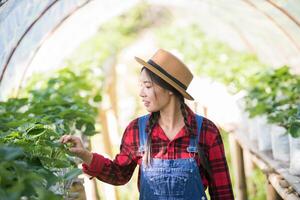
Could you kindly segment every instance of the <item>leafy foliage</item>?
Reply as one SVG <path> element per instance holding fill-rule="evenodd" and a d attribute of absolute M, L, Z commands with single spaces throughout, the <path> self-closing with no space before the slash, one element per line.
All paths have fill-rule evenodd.
<path fill-rule="evenodd" d="M 1 129 L 0 142 L 11 146 L 10 148 L 4 146 L 4 150 L 7 154 L 18 155 L 22 152 L 22 157 L 18 157 L 20 160 L 11 160 L 5 161 L 5 154 L 1 155 L 0 168 L 0 176 L 2 192 L 8 199 L 18 199 L 22 196 L 26 195 L 27 197 L 41 199 L 53 199 L 61 198 L 48 189 L 54 186 L 59 182 L 67 181 L 69 176 L 65 177 L 59 176 L 57 172 L 61 169 L 68 169 L 73 176 L 79 173 L 75 170 L 76 164 L 74 158 L 70 156 L 66 146 L 59 143 L 58 139 L 64 134 L 71 134 L 80 133 L 90 135 L 95 133 L 94 123 L 95 125 L 96 108 L 90 105 L 88 101 L 94 96 L 90 94 L 83 97 L 79 95 L 79 91 L 89 90 L 86 74 L 82 73 L 79 77 L 66 68 L 59 72 L 57 76 L 46 81 L 45 86 L 39 89 L 29 90 L 27 98 L 12 98 L 5 102 L 0 102 L 0 125 Z M 13 174 L 12 179 L 10 183 L 6 178 L 9 174 Z M 28 185 L 32 184 L 32 190 Z M 9 196 L 14 194 L 16 196 Z"/>
<path fill-rule="evenodd" d="M 265 65 L 261 64 L 255 56 L 250 54 L 236 52 L 223 43 L 214 40 L 205 35 L 198 26 L 197 24 L 190 24 L 183 27 L 175 27 L 163 28 L 157 32 L 159 42 L 164 47 L 171 49 L 176 49 L 180 51 L 187 65 L 196 66 L 196 74 L 203 76 L 209 76 L 227 85 L 229 90 L 234 94 L 242 90 L 247 90 L 246 104 L 250 117 L 267 114 L 269 123 L 274 123 L 286 128 L 293 137 L 300 136 L 299 127 L 299 117 L 297 117 L 297 109 L 300 104 L 300 80 L 299 76 L 290 74 L 288 66 L 283 66 L 277 69 L 267 69 Z M 176 40 L 171 40 L 168 38 L 176 38 Z"/>
<path fill-rule="evenodd" d="M 294 116 L 292 116 L 290 126 L 288 130 L 292 137 L 296 137 L 294 138 L 300 137 L 300 105 L 298 108 L 298 111 L 296 115 Z"/>
<path fill-rule="evenodd" d="M 65 184 L 79 175 L 82 171 L 76 168 L 76 160 L 69 154 L 67 145 L 60 144 L 58 140 L 63 134 L 74 134 L 90 136 L 96 133 L 95 127 L 97 110 L 102 100 L 102 96 L 104 77 L 104 66 L 109 58 L 115 55 L 127 44 L 132 41 L 138 32 L 153 23 L 153 19 L 146 14 L 147 6 L 142 4 L 127 13 L 110 21 L 102 26 L 98 34 L 86 43 L 67 61 L 64 68 L 55 73 L 41 74 L 32 77 L 25 90 L 20 93 L 20 98 L 11 98 L 4 102 L 0 102 L 0 197 L 10 200 L 26 197 L 30 199 L 62 199 L 64 194 L 54 194 L 61 183 Z"/>
<path fill-rule="evenodd" d="M 257 72 L 265 67 L 257 58 L 254 54 L 242 53 L 235 51 L 227 45 L 223 43 L 211 38 L 204 34 L 198 24 L 191 23 L 182 27 L 178 26 L 171 26 L 162 28 L 157 31 L 158 41 L 161 46 L 168 49 L 176 49 L 182 54 L 182 58 L 189 67 L 195 67 L 196 74 L 200 76 L 207 76 L 212 77 L 216 80 L 226 84 L 228 86 L 228 90 L 232 93 L 236 93 L 249 86 L 248 78 L 253 76 Z M 176 38 L 176 40 L 170 40 L 170 38 Z"/>
<path fill-rule="evenodd" d="M 0 195 L 2 199 L 10 200 L 19 199 L 23 196 L 29 197 L 33 199 L 63 199 L 59 196 L 50 191 L 47 191 L 46 188 L 59 179 L 52 172 L 45 168 L 40 163 L 28 160 L 26 160 L 26 154 L 21 148 L 4 145 L 0 145 L 0 156 L 1 160 L 0 165 Z"/>
<path fill-rule="evenodd" d="M 285 128 L 291 130 L 289 131 L 293 136 L 297 135 L 297 127 L 299 123 L 297 120 L 297 110 L 300 103 L 299 92 L 300 94 L 300 78 L 298 75 L 294 75 L 289 72 L 288 66 L 284 66 L 274 70 L 269 70 L 258 74 L 251 80 L 253 85 L 249 88 L 247 97 L 246 98 L 247 111 L 250 113 L 250 117 L 266 114 L 270 123 L 274 123 L 279 125 Z"/>

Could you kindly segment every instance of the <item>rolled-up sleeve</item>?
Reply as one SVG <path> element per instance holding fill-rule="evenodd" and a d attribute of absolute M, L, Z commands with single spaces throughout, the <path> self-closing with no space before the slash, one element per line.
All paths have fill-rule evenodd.
<path fill-rule="evenodd" d="M 212 200 L 230 200 L 234 199 L 232 188 L 231 180 L 227 163 L 225 155 L 224 147 L 222 139 L 218 129 L 215 125 L 213 125 L 210 131 L 214 132 L 211 136 L 211 144 L 209 144 L 208 155 L 210 165 L 212 180 L 209 181 L 209 190 L 210 196 Z"/>
<path fill-rule="evenodd" d="M 112 160 L 101 155 L 93 152 L 93 157 L 90 166 L 84 163 L 82 164 L 83 172 L 91 176 L 96 177 L 100 180 L 107 183 L 114 185 L 121 185 L 125 184 L 130 180 L 135 169 L 137 165 L 137 146 L 135 143 L 138 132 L 136 125 L 136 120 L 133 120 L 127 127 L 124 131 L 120 148 L 120 153 L 117 154 L 113 160 Z"/>

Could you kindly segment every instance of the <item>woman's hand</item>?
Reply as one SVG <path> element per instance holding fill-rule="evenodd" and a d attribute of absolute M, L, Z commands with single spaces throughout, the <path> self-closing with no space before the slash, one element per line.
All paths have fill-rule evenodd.
<path fill-rule="evenodd" d="M 69 149 L 70 152 L 74 154 L 78 157 L 82 159 L 84 163 L 90 165 L 91 161 L 92 161 L 93 155 L 92 153 L 85 149 L 80 138 L 75 136 L 69 135 L 64 135 L 60 138 L 60 142 L 64 144 L 67 143 L 72 143 L 73 146 L 70 148 Z"/>

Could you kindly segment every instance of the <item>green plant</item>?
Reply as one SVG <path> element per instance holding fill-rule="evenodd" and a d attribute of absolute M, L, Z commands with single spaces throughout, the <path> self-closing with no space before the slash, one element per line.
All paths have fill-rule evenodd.
<path fill-rule="evenodd" d="M 290 121 L 291 121 L 290 124 L 288 131 L 291 135 L 291 136 L 295 138 L 300 137 L 300 105 L 298 105 L 298 111 L 296 115 L 292 117 Z"/>
<path fill-rule="evenodd" d="M 53 193 L 53 192 L 47 190 L 54 182 L 58 181 L 59 178 L 55 176 L 52 172 L 45 168 L 39 162 L 29 161 L 25 161 L 26 153 L 21 149 L 23 148 L 9 146 L 1 144 L 0 147 L 0 193 L 1 199 L 11 200 L 18 199 L 22 197 L 27 197 L 31 199 L 62 199 L 62 197 Z"/>
<path fill-rule="evenodd" d="M 143 29 L 153 23 L 153 19 L 147 13 L 147 5 L 142 4 L 122 16 L 115 18 L 101 27 L 98 34 L 86 43 L 66 61 L 64 68 L 55 73 L 39 74 L 32 77 L 26 88 L 19 94 L 19 98 L 11 98 L 4 102 L 0 102 L 0 149 L 3 148 L 11 154 L 20 151 L 20 155 L 11 160 L 7 161 L 1 157 L 0 166 L 0 184 L 8 183 L 5 178 L 6 174 L 11 173 L 15 175 L 12 179 L 16 180 L 0 187 L 0 196 L 6 199 L 19 199 L 23 196 L 33 199 L 60 199 L 67 194 L 53 194 L 52 190 L 56 192 L 68 182 L 82 172 L 77 169 L 75 159 L 69 155 L 68 146 L 59 144 L 58 140 L 62 134 L 82 134 L 88 136 L 96 133 L 95 127 L 97 112 L 101 103 L 104 78 L 103 66 L 107 64 L 107 60 L 113 57 Z M 34 189 L 23 188 L 31 179 Z M 22 167 L 18 164 L 22 162 Z"/>
<path fill-rule="evenodd" d="M 81 170 L 77 169 L 76 160 L 70 155 L 67 145 L 63 145 L 57 140 L 64 134 L 83 134 L 89 136 L 95 134 L 95 119 L 97 115 L 97 107 L 102 100 L 100 87 L 96 87 L 91 80 L 95 80 L 92 71 L 87 69 L 70 70 L 70 68 L 64 68 L 48 79 L 36 80 L 31 83 L 23 93 L 24 98 L 11 98 L 4 102 L 0 102 L 0 148 L 3 144 L 22 149 L 23 155 L 17 162 L 12 162 L 7 166 L 7 162 L 2 163 L 6 167 L 0 168 L 0 173 L 4 175 L 9 171 L 17 175 L 18 181 L 5 186 L 2 192 L 6 194 L 16 190 L 15 194 L 26 196 L 39 199 L 43 196 L 47 199 L 62 198 L 58 195 L 51 195 L 51 188 L 59 187 L 60 183 L 65 183 L 69 181 L 80 174 Z M 33 191 L 17 189 L 23 185 L 26 185 L 31 178 L 34 184 L 35 176 L 38 181 L 43 181 L 43 184 L 37 183 L 40 187 Z M 29 172 L 16 173 L 15 170 L 21 170 L 20 162 L 24 169 L 35 169 Z M 8 199 L 17 199 L 20 197 L 14 196 L 7 196 Z M 66 195 L 64 189 L 60 195 Z M 22 185 L 17 187 L 16 184 Z M 99 77 L 96 78 L 101 81 Z"/>
<path fill-rule="evenodd" d="M 69 67 L 58 71 L 51 78 L 37 79 L 32 81 L 22 93 L 23 98 L 11 98 L 4 102 L 0 102 L 0 147 L 6 145 L 22 149 L 23 155 L 18 161 L 14 162 L 9 161 L 10 165 L 3 161 L 3 165 L 8 166 L 0 169 L 1 174 L 13 173 L 17 175 L 17 181 L 2 187 L 5 194 L 12 193 L 19 195 L 40 199 L 48 199 L 61 198 L 65 193 L 67 188 L 60 190 L 60 195 L 51 195 L 51 188 L 57 192 L 54 188 L 59 186 L 60 183 L 66 183 L 81 173 L 81 170 L 77 169 L 76 160 L 69 153 L 67 145 L 63 145 L 57 140 L 64 134 L 81 134 L 89 136 L 95 134 L 95 119 L 97 115 L 97 107 L 102 100 L 101 93 L 101 87 L 96 87 L 92 80 L 98 79 L 101 83 L 101 77 L 95 77 L 92 71 L 87 68 L 78 69 Z M 39 187 L 35 190 L 25 190 L 18 188 L 26 184 L 31 178 L 33 183 L 36 176 L 38 181 L 42 181 L 44 184 L 38 183 Z M 19 196 L 7 196 L 8 199 L 19 199 Z M 14 172 L 22 169 L 27 170 L 20 173 Z M 27 173 L 30 168 L 34 170 Z M 11 147 L 10 151 L 14 151 Z"/>
<path fill-rule="evenodd" d="M 251 86 L 248 91 L 246 98 L 246 109 L 249 113 L 251 117 L 266 114 L 269 122 L 272 123 L 277 124 L 287 129 L 289 129 L 293 122 L 293 127 L 295 127 L 297 121 L 295 121 L 297 113 L 297 109 L 300 102 L 299 96 L 300 90 L 300 78 L 298 75 L 294 75 L 289 72 L 288 66 L 284 66 L 274 70 L 269 70 L 262 73 L 258 74 L 253 78 L 251 80 Z M 295 128 L 292 127 L 292 132 L 295 133 Z"/>
<path fill-rule="evenodd" d="M 160 45 L 161 46 L 170 50 L 177 50 L 182 54 L 182 58 L 189 67 L 195 67 L 196 76 L 208 76 L 227 85 L 228 89 L 231 93 L 236 93 L 248 87 L 248 79 L 261 69 L 265 68 L 265 65 L 258 61 L 257 57 L 253 54 L 243 53 L 235 51 L 227 45 L 223 43 L 211 38 L 204 34 L 198 24 L 191 23 L 182 27 L 172 25 L 157 30 L 157 38 Z M 175 39 L 169 39 L 171 38 L 177 38 Z"/>

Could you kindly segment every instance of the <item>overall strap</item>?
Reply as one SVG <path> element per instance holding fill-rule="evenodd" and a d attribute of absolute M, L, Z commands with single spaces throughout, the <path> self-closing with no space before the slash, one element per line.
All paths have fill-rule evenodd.
<path fill-rule="evenodd" d="M 139 152 L 142 153 L 145 151 L 145 146 L 147 138 L 146 129 L 147 122 L 149 118 L 150 114 L 146 114 L 148 115 L 141 116 L 138 120 L 139 132 Z"/>
<path fill-rule="evenodd" d="M 191 137 L 190 140 L 189 146 L 187 147 L 187 151 L 191 153 L 197 153 L 198 151 L 198 145 L 197 145 L 199 142 L 200 138 L 201 130 L 203 119 L 203 117 L 197 114 L 194 116 L 196 117 L 197 127 L 197 137 Z"/>

